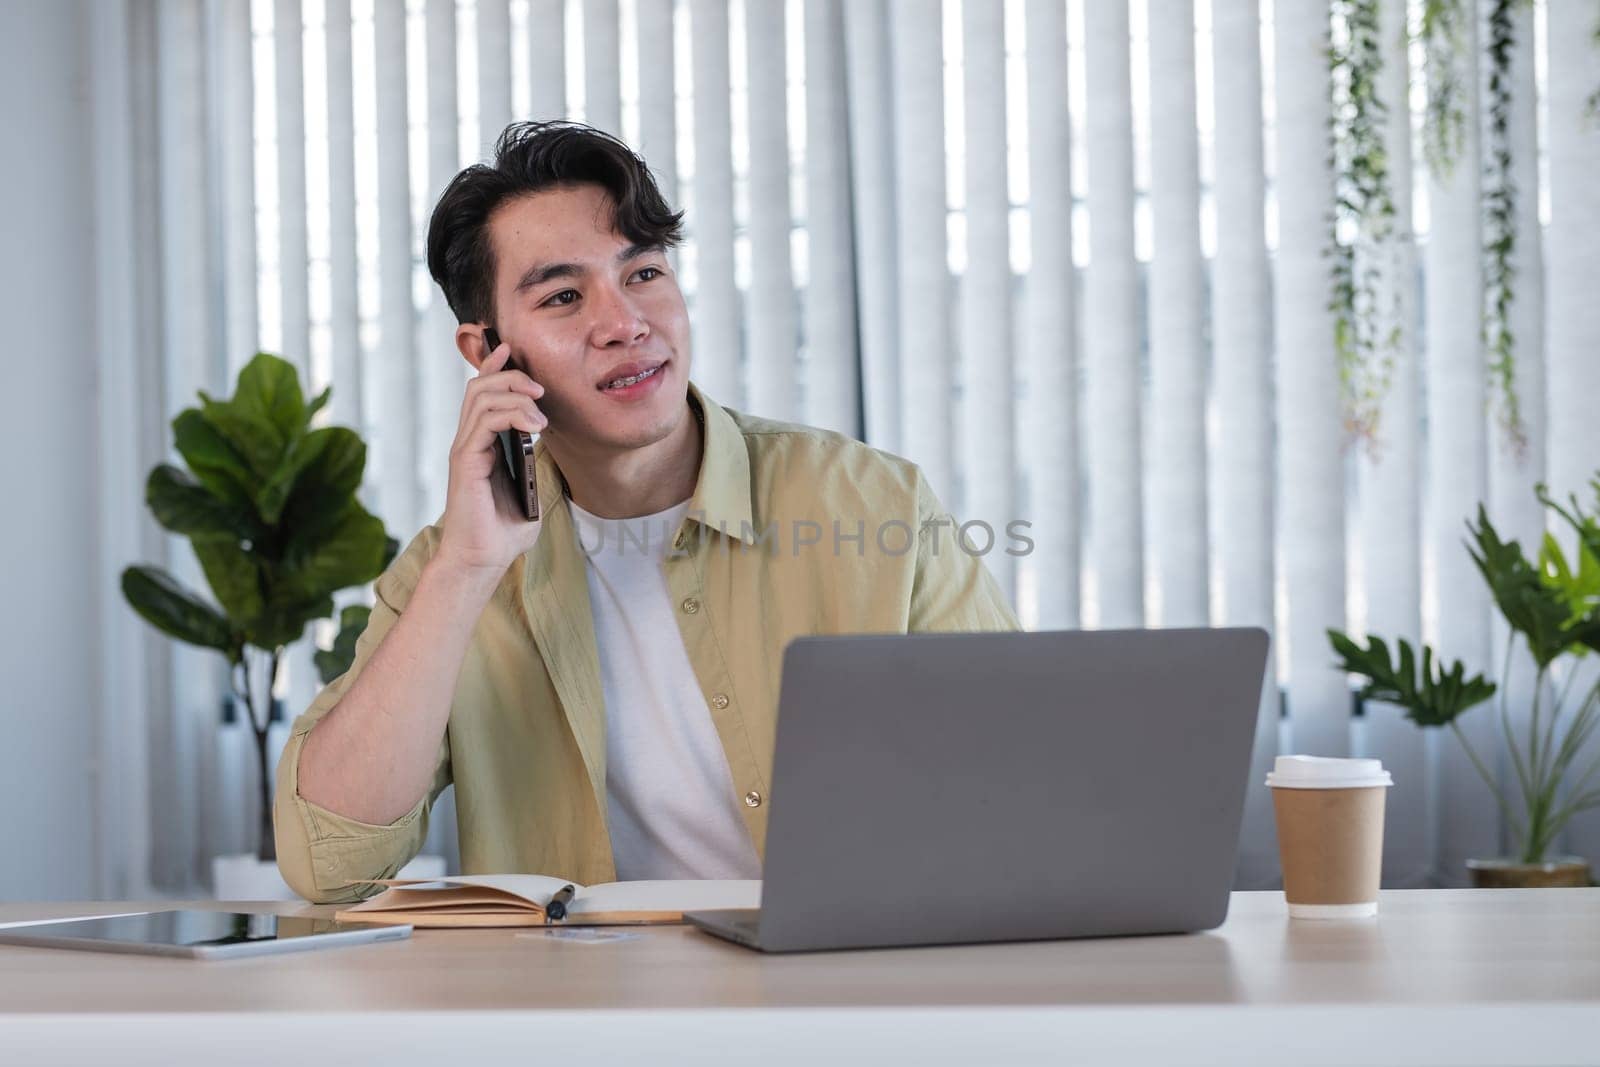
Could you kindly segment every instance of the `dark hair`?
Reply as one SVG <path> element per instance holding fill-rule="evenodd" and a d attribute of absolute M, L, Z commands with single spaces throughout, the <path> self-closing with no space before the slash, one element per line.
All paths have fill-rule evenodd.
<path fill-rule="evenodd" d="M 605 189 L 615 205 L 615 229 L 634 244 L 672 248 L 682 240 L 683 212 L 673 212 L 661 194 L 646 163 L 618 138 L 578 122 L 558 121 L 512 123 L 496 140 L 494 164 L 475 164 L 460 172 L 444 191 L 431 216 L 427 241 L 427 265 L 459 322 L 493 323 L 495 256 L 487 224 L 492 213 L 506 201 L 556 187 L 592 182 Z"/>

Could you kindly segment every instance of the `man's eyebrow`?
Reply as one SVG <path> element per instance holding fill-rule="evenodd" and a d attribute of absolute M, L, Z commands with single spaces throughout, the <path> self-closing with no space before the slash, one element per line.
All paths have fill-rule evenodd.
<path fill-rule="evenodd" d="M 515 292 L 520 294 L 558 277 L 574 277 L 583 274 L 582 268 L 573 263 L 553 263 L 551 264 L 535 264 L 526 271 L 515 287 Z"/>
<path fill-rule="evenodd" d="M 585 272 L 583 267 L 574 263 L 551 263 L 547 264 L 535 264 L 526 271 L 515 287 L 515 292 L 520 294 L 556 278 L 569 277 L 579 277 Z M 652 251 L 659 251 L 662 246 L 658 243 L 632 243 L 621 250 L 616 257 L 616 262 L 620 264 Z"/>
<path fill-rule="evenodd" d="M 658 242 L 633 243 L 619 252 L 616 261 L 619 265 L 629 260 L 651 252 L 658 252 L 662 250 L 662 245 Z"/>

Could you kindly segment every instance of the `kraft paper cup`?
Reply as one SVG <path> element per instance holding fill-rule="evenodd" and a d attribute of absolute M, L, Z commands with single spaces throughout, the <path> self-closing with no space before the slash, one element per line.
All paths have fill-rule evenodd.
<path fill-rule="evenodd" d="M 1381 870 L 1385 795 L 1393 780 L 1378 759 L 1341 759 L 1296 755 L 1278 757 L 1267 781 L 1273 796 L 1285 895 L 1291 919 L 1340 919 L 1376 916 Z"/>

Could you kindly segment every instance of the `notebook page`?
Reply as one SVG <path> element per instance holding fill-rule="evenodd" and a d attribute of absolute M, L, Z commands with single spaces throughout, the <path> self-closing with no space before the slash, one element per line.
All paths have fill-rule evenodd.
<path fill-rule="evenodd" d="M 486 887 L 449 885 L 435 882 L 414 888 L 403 886 L 393 887 L 366 901 L 352 906 L 349 910 L 368 911 L 469 909 L 478 911 L 511 909 L 533 911 L 540 906 L 517 895 Z"/>
<path fill-rule="evenodd" d="M 584 886 L 559 878 L 541 875 L 517 874 L 485 874 L 457 876 L 425 882 L 404 885 L 397 887 L 409 891 L 438 892 L 445 893 L 460 887 L 486 888 L 513 895 L 543 906 L 558 891 L 571 883 L 579 893 L 584 891 Z"/>

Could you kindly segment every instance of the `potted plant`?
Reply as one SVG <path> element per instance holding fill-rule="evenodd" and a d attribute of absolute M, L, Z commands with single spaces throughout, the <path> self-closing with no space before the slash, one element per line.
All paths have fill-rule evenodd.
<path fill-rule="evenodd" d="M 1574 694 L 1581 662 L 1590 651 L 1600 651 L 1600 477 L 1593 479 L 1597 511 L 1587 514 L 1573 495 L 1566 507 L 1552 499 L 1542 484 L 1536 490 L 1540 502 L 1577 533 L 1576 554 L 1570 562 L 1556 537 L 1546 532 L 1536 558 L 1530 559 L 1516 540 L 1503 541 L 1480 505 L 1468 548 L 1509 628 L 1500 686 L 1479 675 L 1467 678 L 1461 661 L 1446 668 L 1425 645 L 1419 658 L 1406 640 L 1398 641 L 1398 660 L 1392 661 L 1387 643 L 1372 636 L 1364 648 L 1339 630 L 1327 631 L 1341 669 L 1362 678 L 1361 696 L 1399 705 L 1411 721 L 1424 728 L 1450 727 L 1493 795 L 1516 844 L 1515 856 L 1468 861 L 1474 883 L 1481 886 L 1590 885 L 1590 868 L 1583 858 L 1549 855 L 1554 841 L 1574 814 L 1600 806 L 1600 756 L 1578 762 L 1600 722 L 1600 681 Z M 1515 792 L 1508 796 L 1456 722 L 1463 713 L 1498 694 L 1499 725 L 1515 780 Z M 1508 710 L 1505 684 L 1519 640 L 1526 647 L 1534 667 L 1534 682 L 1525 735 L 1519 737 Z"/>
<path fill-rule="evenodd" d="M 215 607 L 155 565 L 129 566 L 120 576 L 125 599 L 144 620 L 175 639 L 220 652 L 229 663 L 232 694 L 254 734 L 259 784 L 256 855 L 214 859 L 214 888 L 222 898 L 276 896 L 277 877 L 272 819 L 268 735 L 272 697 L 287 647 L 301 638 L 308 623 L 334 614 L 333 593 L 374 580 L 393 558 L 399 546 L 358 500 L 367 446 L 355 431 L 339 426 L 311 427 L 313 416 L 328 403 L 330 389 L 307 402 L 292 364 L 261 352 L 241 371 L 234 396 L 218 400 L 200 392 L 200 406 L 183 409 L 172 422 L 176 449 L 188 469 L 163 462 L 149 473 L 145 502 L 161 527 L 189 538 L 215 600 Z M 345 608 L 334 649 L 317 653 L 317 666 L 325 682 L 347 669 L 366 616 L 365 608 Z M 240 866 L 258 869 L 256 878 Z"/>

